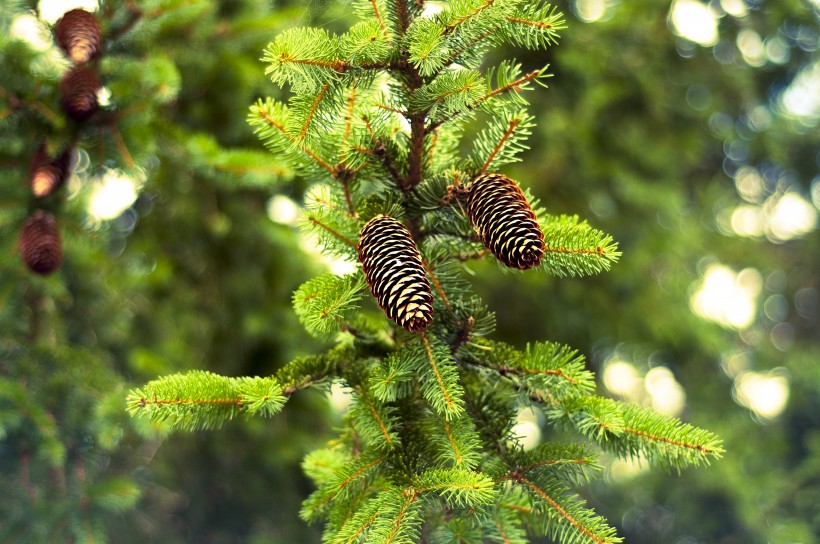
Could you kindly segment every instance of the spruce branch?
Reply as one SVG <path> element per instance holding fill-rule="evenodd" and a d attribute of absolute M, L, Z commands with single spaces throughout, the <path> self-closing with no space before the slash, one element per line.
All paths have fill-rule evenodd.
<path fill-rule="evenodd" d="M 375 450 L 391 450 L 400 446 L 401 441 L 397 431 L 400 424 L 396 415 L 397 411 L 395 407 L 386 405 L 374 398 L 365 390 L 358 388 L 358 393 L 349 412 L 349 416 L 355 428 L 365 443 L 369 445 Z"/>
<path fill-rule="evenodd" d="M 541 531 L 553 539 L 566 544 L 610 544 L 622 541 L 614 529 L 607 524 L 606 520 L 584 506 L 583 502 L 576 496 L 569 493 L 568 488 L 558 483 L 550 483 L 546 485 L 539 485 L 524 475 L 518 474 L 513 479 L 529 493 L 535 502 L 536 506 L 533 510 L 533 517 L 538 517 L 542 526 Z"/>
<path fill-rule="evenodd" d="M 511 26 L 502 28 L 499 38 L 508 43 L 530 49 L 545 49 L 557 43 L 558 31 L 565 29 L 566 25 L 562 13 L 558 12 L 556 7 L 538 2 L 522 2 L 514 14 L 506 17 Z"/>
<path fill-rule="evenodd" d="M 332 37 L 324 29 L 308 28 L 289 29 L 277 36 L 265 51 L 261 61 L 270 64 L 265 72 L 279 86 L 289 83 L 295 93 L 311 93 L 328 81 L 332 81 L 347 67 L 340 57 L 340 44 L 338 38 Z"/>
<path fill-rule="evenodd" d="M 528 148 L 524 142 L 531 134 L 531 130 L 534 126 L 534 118 L 523 109 L 516 112 L 502 111 L 500 115 L 495 115 L 487 127 L 478 136 L 474 142 L 470 160 L 476 166 L 481 165 L 478 173 L 485 173 L 492 170 L 497 170 L 501 166 L 520 160 L 517 155 Z"/>
<path fill-rule="evenodd" d="M 539 213 L 540 223 L 544 232 L 546 248 L 541 267 L 547 274 L 554 275 L 559 277 L 593 275 L 610 269 L 612 264 L 618 261 L 621 255 L 617 244 L 610 235 L 591 227 L 576 216 L 545 217 Z"/>
<path fill-rule="evenodd" d="M 344 323 L 351 319 L 358 308 L 357 302 L 361 299 L 360 293 L 364 290 L 364 282 L 360 273 L 341 277 L 330 274 L 326 274 L 308 281 L 293 294 L 293 301 L 294 309 L 301 322 L 310 333 L 320 337 L 340 331 Z"/>
<path fill-rule="evenodd" d="M 426 414 L 422 422 L 423 429 L 433 448 L 438 465 L 442 466 L 472 470 L 476 468 L 481 459 L 481 442 L 471 419 L 464 415 L 453 421 L 449 421 L 431 412 Z"/>
<path fill-rule="evenodd" d="M 548 66 L 511 79 L 510 74 L 517 72 L 518 66 L 503 62 L 495 73 L 498 84 L 495 89 L 489 89 L 481 95 L 461 109 L 456 110 L 431 122 L 426 129 L 428 133 L 433 131 L 445 123 L 451 122 L 463 116 L 471 113 L 480 107 L 486 107 L 496 100 L 506 96 L 510 104 L 526 104 L 523 98 L 518 95 L 522 92 L 529 89 L 528 83 L 551 76 L 545 72 Z M 492 80 L 492 74 L 488 74 L 487 80 Z"/>
<path fill-rule="evenodd" d="M 724 451 L 721 440 L 713 433 L 682 422 L 677 419 L 662 415 L 636 405 L 598 397 L 571 398 L 560 403 L 554 399 L 540 399 L 550 406 L 546 416 L 556 423 L 572 426 L 586 436 L 593 439 L 604 449 L 623 457 L 644 458 L 651 464 L 678 471 L 690 465 L 696 466 L 707 465 L 714 459 L 719 459 Z"/>
<path fill-rule="evenodd" d="M 346 346 L 342 345 L 323 354 L 296 358 L 284 366 L 276 373 L 276 377 L 283 386 L 283 394 L 287 396 L 293 395 L 299 390 L 329 381 L 329 377 L 339 375 L 343 366 L 353 360 L 355 356 L 354 352 Z"/>
<path fill-rule="evenodd" d="M 127 407 L 130 415 L 146 418 L 153 422 L 166 422 L 176 429 L 193 430 L 218 428 L 239 415 L 260 415 L 268 417 L 280 412 L 286 400 L 286 395 L 277 379 L 254 377 L 231 378 L 204 371 L 193 371 L 188 373 L 171 375 L 149 382 L 144 388 L 132 390 L 127 399 Z"/>
<path fill-rule="evenodd" d="M 596 457 L 586 444 L 563 444 L 547 443 L 538 446 L 530 451 L 518 453 L 514 462 L 514 469 L 502 478 L 507 479 L 520 473 L 537 480 L 544 478 L 557 478 L 569 485 L 584 484 L 589 482 L 600 471 L 601 467 L 597 462 Z"/>
<path fill-rule="evenodd" d="M 333 458 L 333 462 L 335 466 L 324 469 L 319 473 L 314 470 L 314 474 L 323 476 L 317 482 L 320 486 L 303 504 L 300 515 L 305 521 L 314 522 L 326 515 L 328 511 L 334 508 L 334 503 L 346 502 L 355 497 L 361 496 L 368 486 L 374 482 L 384 468 L 387 457 L 383 455 L 376 457 L 367 457 L 345 460 Z"/>
<path fill-rule="evenodd" d="M 436 469 L 425 472 L 419 476 L 413 487 L 406 491 L 418 495 L 433 492 L 442 497 L 449 507 L 454 508 L 474 507 L 491 504 L 495 498 L 497 493 L 494 481 L 486 475 L 461 468 L 454 468 L 450 469 Z"/>
<path fill-rule="evenodd" d="M 411 300 L 423 284 L 425 332 L 371 319 L 370 310 L 358 307 L 364 285 L 361 272 L 342 277 L 327 274 L 304 283 L 293 296 L 294 310 L 308 331 L 317 336 L 337 335 L 338 346 L 321 355 L 296 359 L 254 389 L 243 388 L 242 379 L 193 374 L 207 391 L 193 391 L 193 384 L 152 382 L 128 401 L 131 410 L 187 428 L 211 427 L 244 412 L 274 413 L 296 391 L 341 381 L 353 399 L 338 440 L 308 456 L 302 466 L 317 488 L 303 504 L 301 516 L 310 522 L 325 521 L 324 542 L 340 543 L 485 542 L 524 543 L 528 529 L 566 544 L 620 542 L 615 532 L 571 491 L 600 471 L 595 455 L 584 444 L 544 444 L 525 452 L 514 426 L 521 405 L 541 404 L 550 424 L 572 429 L 604 450 L 674 468 L 709 462 L 723 451 L 715 435 L 643 409 L 594 395 L 594 379 L 577 350 L 552 342 L 533 342 L 522 350 L 486 339 L 495 331 L 494 314 L 474 293 L 464 261 L 485 256 L 491 244 L 486 234 L 522 228 L 545 243 L 544 256 L 528 262 L 556 276 L 585 275 L 607 270 L 620 254 L 613 238 L 574 217 L 548 215 L 497 169 L 517 160 L 534 125 L 523 93 L 547 77 L 546 67 L 525 73 L 515 61 L 503 61 L 495 68 L 479 71 L 486 49 L 503 42 L 538 50 L 554 45 L 564 24 L 561 14 L 540 0 L 452 0 L 437 15 L 423 15 L 423 0 L 355 0 L 354 9 L 363 19 L 338 36 L 319 29 L 293 29 L 280 34 L 265 51 L 266 73 L 280 86 L 288 85 L 293 94 L 286 104 L 267 99 L 252 106 L 249 120 L 266 147 L 301 175 L 322 183 L 307 192 L 303 227 L 317 236 L 321 251 L 362 263 L 370 283 L 386 287 L 373 293 L 386 314 Z M 506 219 L 489 230 L 476 220 L 477 179 L 506 179 L 494 199 L 512 198 L 521 208 L 487 206 Z M 367 244 L 362 225 L 401 225 L 401 236 L 380 246 L 375 260 L 360 256 L 358 249 L 389 239 L 390 229 L 376 230 Z M 476 133 L 469 156 L 462 156 L 467 121 L 479 114 L 484 127 Z M 407 271 L 408 254 L 418 263 L 418 282 L 398 282 Z M 509 252 L 491 250 L 500 259 L 524 270 L 525 266 L 509 256 L 519 245 Z M 414 252 L 397 251 L 396 239 L 413 247 Z M 512 212 L 526 210 L 529 224 Z M 188 396 L 173 393 L 188 388 Z"/>
<path fill-rule="evenodd" d="M 434 338 L 431 340 L 425 332 L 421 336 L 423 346 L 415 346 L 413 353 L 415 359 L 421 363 L 419 370 L 420 374 L 422 394 L 436 412 L 443 415 L 448 420 L 456 418 L 463 412 L 463 390 L 459 382 L 456 367 L 448 348 Z"/>
<path fill-rule="evenodd" d="M 392 402 L 410 395 L 413 388 L 413 382 L 416 375 L 416 365 L 411 357 L 401 352 L 394 352 L 384 360 L 375 365 L 369 377 L 369 388 L 372 394 L 379 400 L 383 402 Z"/>
<path fill-rule="evenodd" d="M 355 7 L 360 15 L 365 19 L 372 16 L 374 18 L 385 37 L 389 37 L 389 33 L 385 21 L 385 15 L 382 14 L 387 12 L 387 7 L 384 0 L 359 0 L 355 3 Z"/>
<path fill-rule="evenodd" d="M 347 258 L 353 260 L 357 260 L 357 242 L 360 226 L 357 217 L 352 216 L 344 204 L 343 185 L 323 185 L 317 186 L 310 190 L 306 196 L 305 201 L 306 212 L 302 225 L 309 231 L 314 233 L 318 236 L 321 249 L 326 253 Z"/>
<path fill-rule="evenodd" d="M 334 175 L 334 168 L 314 150 L 306 146 L 295 148 L 298 138 L 290 133 L 286 128 L 289 117 L 288 107 L 271 99 L 260 100 L 250 109 L 248 121 L 250 125 L 256 127 L 255 132 L 270 150 L 275 153 L 281 153 L 285 155 L 285 159 L 290 161 L 294 167 L 303 170 L 306 174 L 314 171 L 312 167 L 317 166 L 324 170 L 326 174 Z M 311 159 L 306 163 L 305 158 Z"/>
<path fill-rule="evenodd" d="M 587 394 L 595 389 L 593 374 L 586 370 L 584 359 L 577 351 L 564 345 L 550 342 L 540 342 L 528 345 L 525 352 L 521 352 L 504 343 L 485 341 L 470 352 L 465 360 L 472 364 L 494 370 L 503 377 L 510 379 L 517 386 L 523 388 L 527 395 L 540 394 L 561 398 Z"/>

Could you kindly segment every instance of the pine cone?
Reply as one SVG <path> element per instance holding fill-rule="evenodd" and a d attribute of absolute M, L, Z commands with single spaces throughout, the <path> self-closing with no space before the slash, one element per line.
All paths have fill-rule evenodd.
<path fill-rule="evenodd" d="M 423 332 L 432 320 L 432 293 L 426 278 L 420 255 L 410 233 L 401 222 L 388 216 L 378 215 L 369 221 L 360 232 L 358 254 L 367 281 L 373 295 L 389 318 L 402 327 L 411 332 Z"/>
<path fill-rule="evenodd" d="M 62 106 L 67 115 L 76 121 L 81 122 L 91 117 L 96 111 L 98 106 L 97 99 L 97 93 L 101 86 L 100 80 L 92 69 L 83 67 L 74 67 L 65 74 L 60 82 L 61 100 Z"/>
<path fill-rule="evenodd" d="M 30 165 L 29 176 L 32 192 L 34 196 L 39 198 L 44 197 L 50 194 L 60 187 L 65 181 L 68 176 L 71 153 L 70 149 L 65 151 L 57 157 L 53 159 L 49 157 L 46 151 L 45 145 L 41 145 L 37 150 L 32 158 Z"/>
<path fill-rule="evenodd" d="M 508 267 L 524 270 L 536 267 L 540 262 L 545 252 L 544 235 L 536 219 L 536 215 L 521 190 L 513 180 L 501 174 L 483 174 L 471 183 L 467 200 L 467 213 L 474 228 L 487 248 Z"/>
<path fill-rule="evenodd" d="M 62 259 L 62 245 L 56 220 L 52 214 L 38 209 L 27 219 L 22 228 L 19 240 L 19 248 L 24 262 L 31 271 L 41 275 L 47 275 L 53 272 L 60 266 Z"/>
<path fill-rule="evenodd" d="M 102 42 L 102 31 L 99 23 L 94 15 L 82 9 L 74 9 L 65 13 L 57 23 L 55 29 L 55 36 L 58 44 L 75 64 L 84 64 L 100 54 Z"/>

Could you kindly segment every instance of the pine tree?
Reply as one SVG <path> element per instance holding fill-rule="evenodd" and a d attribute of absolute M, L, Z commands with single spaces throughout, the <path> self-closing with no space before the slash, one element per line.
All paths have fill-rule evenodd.
<path fill-rule="evenodd" d="M 392 276 L 378 279 L 391 290 L 376 292 L 374 274 L 406 272 L 403 268 L 380 267 L 392 254 L 417 255 L 425 276 L 412 284 L 428 283 L 433 297 L 432 321 L 425 328 L 394 325 L 365 295 L 363 273 L 313 278 L 294 293 L 293 306 L 308 332 L 337 344 L 325 354 L 295 359 L 272 377 L 236 378 L 197 371 L 160 378 L 132 391 L 128 400 L 130 413 L 187 430 L 214 428 L 238 416 L 275 415 L 298 391 L 340 381 L 353 399 L 340 437 L 306 457 L 303 466 L 318 488 L 303 504 L 302 517 L 308 522 L 324 521 L 326 542 L 527 542 L 527 534 L 543 534 L 559 542 L 619 542 L 616 532 L 573 491 L 594 476 L 598 467 L 594 446 L 624 458 L 640 458 L 669 470 L 704 464 L 722 454 L 721 441 L 713 434 L 648 410 L 595 395 L 593 376 L 576 350 L 551 342 L 534 342 L 522 350 L 490 339 L 495 325 L 492 311 L 473 293 L 466 272 L 466 262 L 493 256 L 516 269 L 515 237 L 510 229 L 543 236 L 543 256 L 531 274 L 582 276 L 607 271 L 620 255 L 611 237 L 574 216 L 548 214 L 533 197 L 512 183 L 495 191 L 509 194 L 525 216 L 487 217 L 508 206 L 470 207 L 470 198 L 481 179 L 503 179 L 502 166 L 516 160 L 532 127 L 524 92 L 549 77 L 546 66 L 524 71 L 516 61 L 505 60 L 491 70 L 479 71 L 485 52 L 500 43 L 541 50 L 556 44 L 564 18 L 548 5 L 517 0 L 459 0 L 432 14 L 418 1 L 359 0 L 356 4 L 361 20 L 340 37 L 316 28 L 295 28 L 278 35 L 263 56 L 271 80 L 292 90 L 290 101 L 261 100 L 251 107 L 249 121 L 268 148 L 317 184 L 309 193 L 304 228 L 315 233 L 327 254 L 355 261 L 368 241 L 358 238 L 363 226 L 382 215 L 407 230 L 380 239 L 375 258 L 361 263 L 381 306 L 395 321 L 406 283 Z M 575 443 L 547 443 L 526 451 L 512 427 L 520 407 L 539 407 L 552 425 L 577 432 Z M 467 122 L 485 125 L 473 138 L 465 138 Z"/>

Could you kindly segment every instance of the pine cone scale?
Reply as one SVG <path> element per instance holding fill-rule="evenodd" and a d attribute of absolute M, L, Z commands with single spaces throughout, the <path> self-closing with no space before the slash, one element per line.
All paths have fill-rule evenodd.
<path fill-rule="evenodd" d="M 374 297 L 390 319 L 400 326 L 411 332 L 420 332 L 426 329 L 432 319 L 432 293 L 426 278 L 420 255 L 410 233 L 399 221 L 383 215 L 379 215 L 370 220 L 363 228 L 360 234 L 358 253 L 367 282 Z"/>

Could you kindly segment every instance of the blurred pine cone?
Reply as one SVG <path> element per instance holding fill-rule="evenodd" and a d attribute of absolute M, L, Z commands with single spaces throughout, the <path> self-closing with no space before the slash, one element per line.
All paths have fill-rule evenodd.
<path fill-rule="evenodd" d="M 535 267 L 540 263 L 545 251 L 544 235 L 537 221 L 536 216 L 521 190 L 515 182 L 504 175 L 489 173 L 480 176 L 471 183 L 467 200 L 467 213 L 472 224 L 485 246 L 502 262 L 508 267 L 525 270 Z"/>
<path fill-rule="evenodd" d="M 423 332 L 432 320 L 433 307 L 432 291 L 426 278 L 421 258 L 411 234 L 401 222 L 388 216 L 378 215 L 369 221 L 361 230 L 358 247 L 358 254 L 368 284 L 374 297 L 390 319 L 400 326 L 411 332 Z"/>
<path fill-rule="evenodd" d="M 60 83 L 61 99 L 62 106 L 67 115 L 76 121 L 81 122 L 91 117 L 98 110 L 97 93 L 101 86 L 100 80 L 92 69 L 84 67 L 75 67 L 65 73 Z"/>
<path fill-rule="evenodd" d="M 19 240 L 19 249 L 24 262 L 31 271 L 41 275 L 47 275 L 55 271 L 60 265 L 62 261 L 62 246 L 57 223 L 53 215 L 42 210 L 37 210 L 26 220 L 22 228 Z"/>
<path fill-rule="evenodd" d="M 68 177 L 72 150 L 68 149 L 55 158 L 49 158 L 45 145 L 41 145 L 36 151 L 30 163 L 29 178 L 32 192 L 34 196 L 39 198 L 44 197 L 50 194 L 60 187 Z"/>
<path fill-rule="evenodd" d="M 84 64 L 100 54 L 102 47 L 102 31 L 99 23 L 94 15 L 82 9 L 74 9 L 65 13 L 57 23 L 55 29 L 55 35 L 57 43 L 66 53 L 74 64 Z"/>

